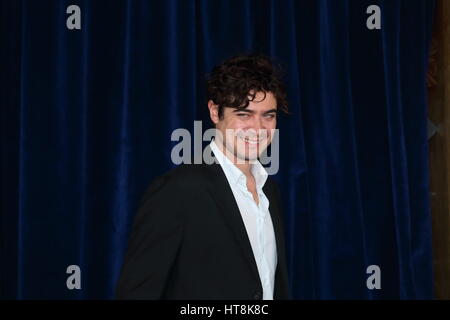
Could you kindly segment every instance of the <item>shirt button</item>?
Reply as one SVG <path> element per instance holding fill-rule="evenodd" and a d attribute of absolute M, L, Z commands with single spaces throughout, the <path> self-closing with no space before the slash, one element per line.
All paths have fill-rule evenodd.
<path fill-rule="evenodd" d="M 260 292 L 256 292 L 254 295 L 254 299 L 256 300 L 260 300 L 262 295 L 261 294 Z"/>

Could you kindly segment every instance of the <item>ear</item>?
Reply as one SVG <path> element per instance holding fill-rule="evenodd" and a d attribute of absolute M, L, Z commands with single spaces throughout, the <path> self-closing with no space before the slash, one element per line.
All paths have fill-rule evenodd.
<path fill-rule="evenodd" d="M 219 122 L 219 117 L 218 110 L 219 112 L 218 105 L 214 104 L 215 103 L 211 100 L 209 100 L 208 103 L 208 107 L 210 115 L 210 117 L 213 123 L 216 124 Z"/>

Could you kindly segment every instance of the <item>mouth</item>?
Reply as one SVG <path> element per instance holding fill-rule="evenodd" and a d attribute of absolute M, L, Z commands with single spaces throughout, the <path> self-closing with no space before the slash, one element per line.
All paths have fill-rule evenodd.
<path fill-rule="evenodd" d="M 244 136 L 239 136 L 240 139 L 247 143 L 251 145 L 257 145 L 263 141 L 265 139 L 262 137 L 257 138 L 259 137 L 253 138 L 252 136 L 252 138 Z"/>

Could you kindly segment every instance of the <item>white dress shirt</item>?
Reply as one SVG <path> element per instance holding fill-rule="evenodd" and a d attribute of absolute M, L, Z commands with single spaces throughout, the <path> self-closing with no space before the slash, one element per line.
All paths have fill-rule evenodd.
<path fill-rule="evenodd" d="M 257 192 L 259 200 L 259 205 L 257 205 L 251 193 L 247 188 L 247 179 L 243 172 L 234 164 L 225 155 L 212 139 L 210 145 L 211 149 L 222 168 L 225 174 L 239 208 L 250 242 L 256 262 L 263 290 L 263 300 L 273 300 L 275 273 L 277 262 L 276 242 L 271 217 L 269 211 L 269 202 L 262 189 L 267 179 L 268 175 L 265 169 L 257 159 L 251 167 L 251 171 L 255 179 Z"/>

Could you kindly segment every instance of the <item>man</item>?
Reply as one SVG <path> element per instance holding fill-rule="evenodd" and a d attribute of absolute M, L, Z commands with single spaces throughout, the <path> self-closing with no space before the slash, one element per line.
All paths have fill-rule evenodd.
<path fill-rule="evenodd" d="M 132 299 L 289 299 L 283 222 L 278 188 L 268 175 L 258 158 L 271 142 L 279 110 L 287 112 L 286 92 L 279 76 L 268 59 L 262 56 L 238 56 L 228 60 L 213 69 L 207 83 L 209 113 L 218 134 L 207 148 L 207 153 L 215 158 L 214 164 L 183 164 L 156 179 L 145 193 L 134 222 L 127 252 L 116 291 L 117 298 Z"/>

